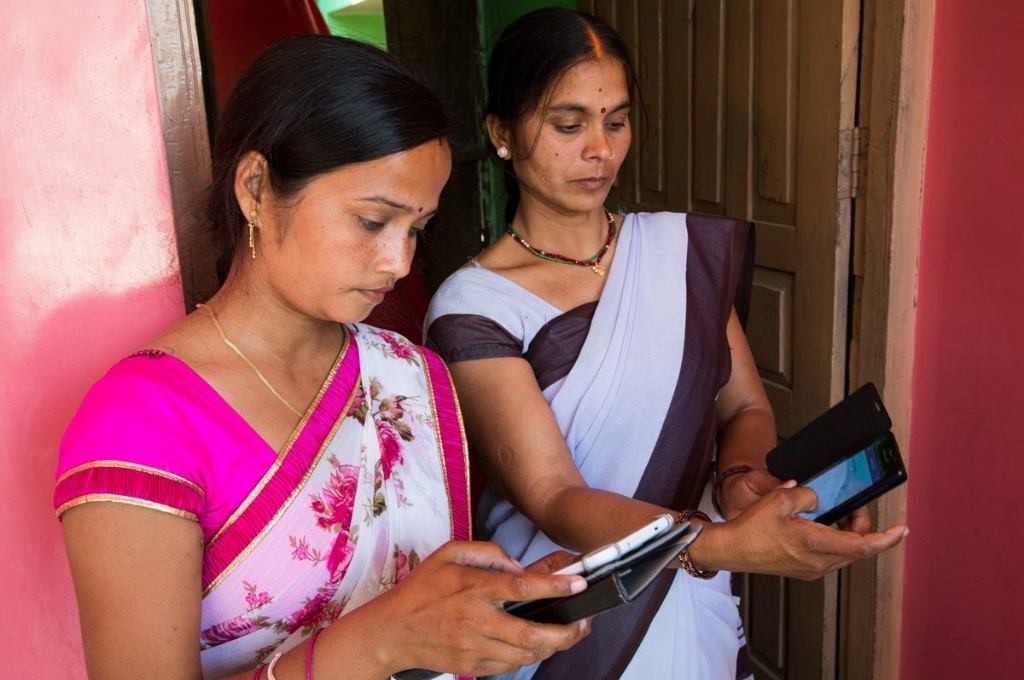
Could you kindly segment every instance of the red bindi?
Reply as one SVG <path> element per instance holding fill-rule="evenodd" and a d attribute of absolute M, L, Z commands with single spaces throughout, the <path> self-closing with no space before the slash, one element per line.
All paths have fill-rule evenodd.
<path fill-rule="evenodd" d="M 600 111 L 602 114 L 606 113 L 607 110 L 606 107 L 602 107 Z"/>
<path fill-rule="evenodd" d="M 422 206 L 418 208 L 417 212 L 421 212 L 423 211 L 423 207 Z"/>

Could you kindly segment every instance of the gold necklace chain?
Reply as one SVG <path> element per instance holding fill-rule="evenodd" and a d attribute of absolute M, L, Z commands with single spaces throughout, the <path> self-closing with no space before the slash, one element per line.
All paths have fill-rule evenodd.
<path fill-rule="evenodd" d="M 240 349 L 240 348 L 227 338 L 225 332 L 212 308 L 205 304 L 200 303 L 195 306 L 198 308 L 205 308 L 209 313 L 210 317 L 213 322 L 220 337 L 226 346 L 230 349 L 250 367 L 257 377 L 268 390 L 283 404 L 294 414 L 301 419 L 304 415 L 293 407 L 272 385 L 255 365 Z"/>

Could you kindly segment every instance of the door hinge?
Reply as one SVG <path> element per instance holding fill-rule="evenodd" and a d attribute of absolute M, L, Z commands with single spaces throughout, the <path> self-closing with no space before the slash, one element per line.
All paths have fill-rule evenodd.
<path fill-rule="evenodd" d="M 837 191 L 838 199 L 852 199 L 862 195 L 866 177 L 866 156 L 868 144 L 868 128 L 855 127 L 850 129 L 841 130 L 839 136 L 839 161 Z"/>

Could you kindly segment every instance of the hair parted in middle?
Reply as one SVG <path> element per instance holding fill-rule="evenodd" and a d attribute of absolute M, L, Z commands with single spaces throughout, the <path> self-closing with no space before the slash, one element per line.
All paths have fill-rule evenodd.
<path fill-rule="evenodd" d="M 582 61 L 612 58 L 623 64 L 631 100 L 639 96 L 637 75 L 627 47 L 616 31 L 600 19 L 587 13 L 559 8 L 547 8 L 528 13 L 509 24 L 500 35 L 490 55 L 487 84 L 487 113 L 494 116 L 505 125 L 513 136 L 523 119 L 545 104 L 545 98 L 563 75 Z M 513 219 L 519 202 L 518 182 L 510 166 L 505 169 L 506 198 L 505 218 L 508 223 Z"/>

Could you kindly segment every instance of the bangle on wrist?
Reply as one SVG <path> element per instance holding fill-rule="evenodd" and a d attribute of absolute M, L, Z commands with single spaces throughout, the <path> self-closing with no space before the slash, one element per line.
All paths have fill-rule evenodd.
<path fill-rule="evenodd" d="M 679 564 L 680 568 L 684 569 L 690 576 L 702 579 L 710 579 L 717 575 L 718 570 L 705 570 L 697 568 L 694 564 L 689 553 L 689 545 L 677 555 L 677 560 Z M 711 523 L 710 518 L 704 513 L 698 510 L 688 509 L 680 512 L 677 516 L 676 520 L 678 524 L 696 519 L 700 520 L 706 523 Z"/>
<path fill-rule="evenodd" d="M 743 465 L 734 465 L 716 473 L 712 488 L 712 495 L 711 493 L 712 504 L 717 512 L 724 518 L 724 513 L 721 507 L 720 500 L 721 489 L 726 479 L 732 475 L 743 474 L 755 470 L 751 465 L 741 464 Z"/>
<path fill-rule="evenodd" d="M 255 674 L 252 680 L 260 680 L 265 664 L 261 664 L 256 667 Z"/>
<path fill-rule="evenodd" d="M 274 673 L 274 670 L 277 664 L 283 655 L 283 652 L 277 652 L 266 667 L 267 674 L 267 680 L 277 680 L 277 679 Z"/>

